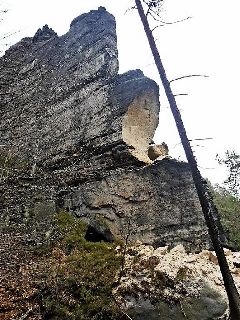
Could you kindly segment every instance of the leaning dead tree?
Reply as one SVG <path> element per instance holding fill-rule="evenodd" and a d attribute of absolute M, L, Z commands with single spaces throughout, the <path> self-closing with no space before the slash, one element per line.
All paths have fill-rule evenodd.
<path fill-rule="evenodd" d="M 147 16 L 148 14 L 152 15 L 156 18 L 157 12 L 154 10 L 163 0 L 150 0 L 152 1 L 143 0 L 147 7 L 146 14 L 144 11 L 141 0 L 135 0 L 136 7 L 144 28 L 159 74 L 162 83 L 176 124 L 187 159 L 190 166 L 194 182 L 206 222 L 211 240 L 218 259 L 218 261 L 222 275 L 229 302 L 230 319 L 235 320 L 240 320 L 240 298 L 229 268 L 219 236 L 219 232 L 214 217 L 217 213 L 217 210 L 213 203 L 212 199 L 206 184 L 203 180 L 198 168 L 197 162 L 195 158 L 188 138 L 186 132 L 176 101 L 176 100 L 171 88 L 170 82 L 167 77 L 164 67 L 151 30 L 148 21 Z"/>

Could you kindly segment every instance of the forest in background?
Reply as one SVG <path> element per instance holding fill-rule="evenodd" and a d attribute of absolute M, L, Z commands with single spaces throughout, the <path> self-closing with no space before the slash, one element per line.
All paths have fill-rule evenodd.
<path fill-rule="evenodd" d="M 229 241 L 229 246 L 237 250 L 240 250 L 240 185 L 240 156 L 234 151 L 226 151 L 224 158 L 220 158 L 217 154 L 217 157 L 219 164 L 225 166 L 228 171 L 228 176 L 223 185 L 215 185 L 211 187 L 213 193 L 214 201 L 218 209 L 219 213 L 221 217 L 221 221 Z"/>

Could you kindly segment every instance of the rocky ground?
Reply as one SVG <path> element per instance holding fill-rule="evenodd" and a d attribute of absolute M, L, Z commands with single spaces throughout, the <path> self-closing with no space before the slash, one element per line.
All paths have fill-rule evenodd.
<path fill-rule="evenodd" d="M 9 244 L 13 247 L 16 256 L 8 259 L 9 265 L 1 265 L 0 305 L 0 318 L 4 320 L 41 319 L 66 319 L 66 315 L 70 319 L 103 319 L 100 314 L 106 305 L 108 315 L 104 319 L 164 320 L 173 319 L 205 320 L 210 319 L 228 319 L 228 305 L 223 283 L 216 256 L 212 251 L 204 250 L 198 253 L 187 253 L 181 244 L 173 248 L 163 247 L 154 248 L 138 242 L 133 246 L 116 246 L 114 258 L 113 250 L 109 256 L 110 249 L 106 243 L 103 247 L 86 242 L 82 242 L 77 239 L 71 250 L 65 248 L 65 242 L 46 248 L 26 252 L 19 239 L 12 239 Z M 224 250 L 234 279 L 238 289 L 240 290 L 240 252 Z M 84 315 L 82 309 L 83 302 L 93 310 L 94 316 Z M 77 312 L 80 305 L 81 313 L 79 318 L 76 317 Z M 107 291 L 100 288 L 108 282 Z M 85 291 L 79 294 L 82 285 Z M 111 264 L 115 259 L 119 259 L 117 263 Z M 95 297 L 99 304 L 95 307 Z M 85 299 L 88 294 L 91 300 Z M 109 296 L 112 288 L 112 297 Z M 4 245 L 2 249 L 4 256 Z M 89 265 L 85 263 L 89 260 Z"/>
<path fill-rule="evenodd" d="M 204 250 L 197 254 L 187 253 L 182 245 L 179 245 L 170 250 L 166 247 L 160 247 L 155 249 L 151 246 L 146 246 L 138 242 L 134 247 L 128 248 L 125 261 L 124 273 L 121 279 L 119 287 L 115 291 L 116 294 L 123 297 L 120 302 L 125 305 L 129 315 L 134 319 L 192 319 L 196 320 L 213 319 L 226 319 L 228 314 L 227 297 L 224 288 L 223 282 L 215 253 L 212 251 Z M 238 289 L 240 289 L 240 252 L 233 252 L 229 250 L 225 250 L 225 254 L 232 274 Z"/>

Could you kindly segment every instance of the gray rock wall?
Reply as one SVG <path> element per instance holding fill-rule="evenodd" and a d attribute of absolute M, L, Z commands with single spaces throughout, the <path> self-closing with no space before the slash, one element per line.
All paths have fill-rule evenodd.
<path fill-rule="evenodd" d="M 148 158 L 148 148 L 158 124 L 159 106 L 159 90 L 156 83 L 143 75 L 140 70 L 130 71 L 122 75 L 118 75 L 117 43 L 114 17 L 101 7 L 73 20 L 69 32 L 60 37 L 47 26 L 39 29 L 33 38 L 25 38 L 8 50 L 0 60 L 0 82 L 1 86 L 0 103 L 0 145 L 1 181 L 0 196 L 1 225 L 15 225 L 30 234 L 32 241 L 41 242 L 51 231 L 51 219 L 55 211 L 67 210 L 85 220 L 100 232 L 110 232 L 114 238 L 124 239 L 128 236 L 132 240 L 140 239 L 144 243 L 158 245 L 184 243 L 189 249 L 194 250 L 208 246 L 208 238 L 197 196 L 193 186 L 190 170 L 187 164 L 168 159 L 154 162 Z M 26 223 L 30 231 L 26 231 Z"/>
<path fill-rule="evenodd" d="M 144 243 L 151 244 L 155 246 L 172 245 L 180 243 L 184 244 L 187 248 L 193 250 L 208 246 L 208 238 L 204 224 L 204 220 L 201 214 L 201 209 L 194 188 L 191 175 L 187 164 L 178 162 L 174 160 L 163 160 L 161 161 L 156 161 L 153 165 L 137 168 L 118 169 L 110 172 L 98 181 L 90 181 L 78 186 L 71 196 L 68 203 L 70 211 L 74 211 L 76 215 L 83 218 L 92 225 L 102 225 L 103 222 L 112 233 L 120 238 L 126 239 L 127 237 L 131 241 L 139 240 Z"/>
<path fill-rule="evenodd" d="M 78 17 L 72 22 L 69 32 L 60 38 L 46 26 L 39 30 L 33 38 L 25 38 L 7 51 L 0 61 L 1 105 L 1 145 L 6 145 L 7 150 L 14 148 L 14 153 L 20 153 L 31 163 L 36 157 L 39 162 L 50 158 L 61 157 L 64 152 L 80 142 L 96 138 L 108 126 L 105 117 L 100 117 L 103 108 L 109 108 L 107 101 L 108 92 L 110 88 L 107 81 L 118 73 L 118 68 L 115 25 L 114 17 L 105 11 L 99 10 Z M 93 128 L 95 116 L 99 117 L 97 129 L 93 132 Z"/>

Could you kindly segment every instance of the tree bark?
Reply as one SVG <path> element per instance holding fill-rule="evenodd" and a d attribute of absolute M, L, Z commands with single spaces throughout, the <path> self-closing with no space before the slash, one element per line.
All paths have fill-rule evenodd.
<path fill-rule="evenodd" d="M 213 246 L 217 256 L 224 283 L 225 288 L 228 296 L 230 313 L 230 319 L 235 320 L 240 320 L 240 298 L 228 265 L 223 248 L 219 240 L 219 233 L 213 214 L 216 209 L 210 200 L 208 191 L 206 185 L 202 182 L 202 177 L 198 169 L 197 162 L 195 158 L 188 138 L 186 132 L 175 98 L 172 91 L 158 50 L 147 19 L 140 0 L 135 0 L 136 6 L 144 28 L 155 62 L 157 68 L 174 118 L 185 153 L 192 172 L 193 179 L 208 229 Z"/>

